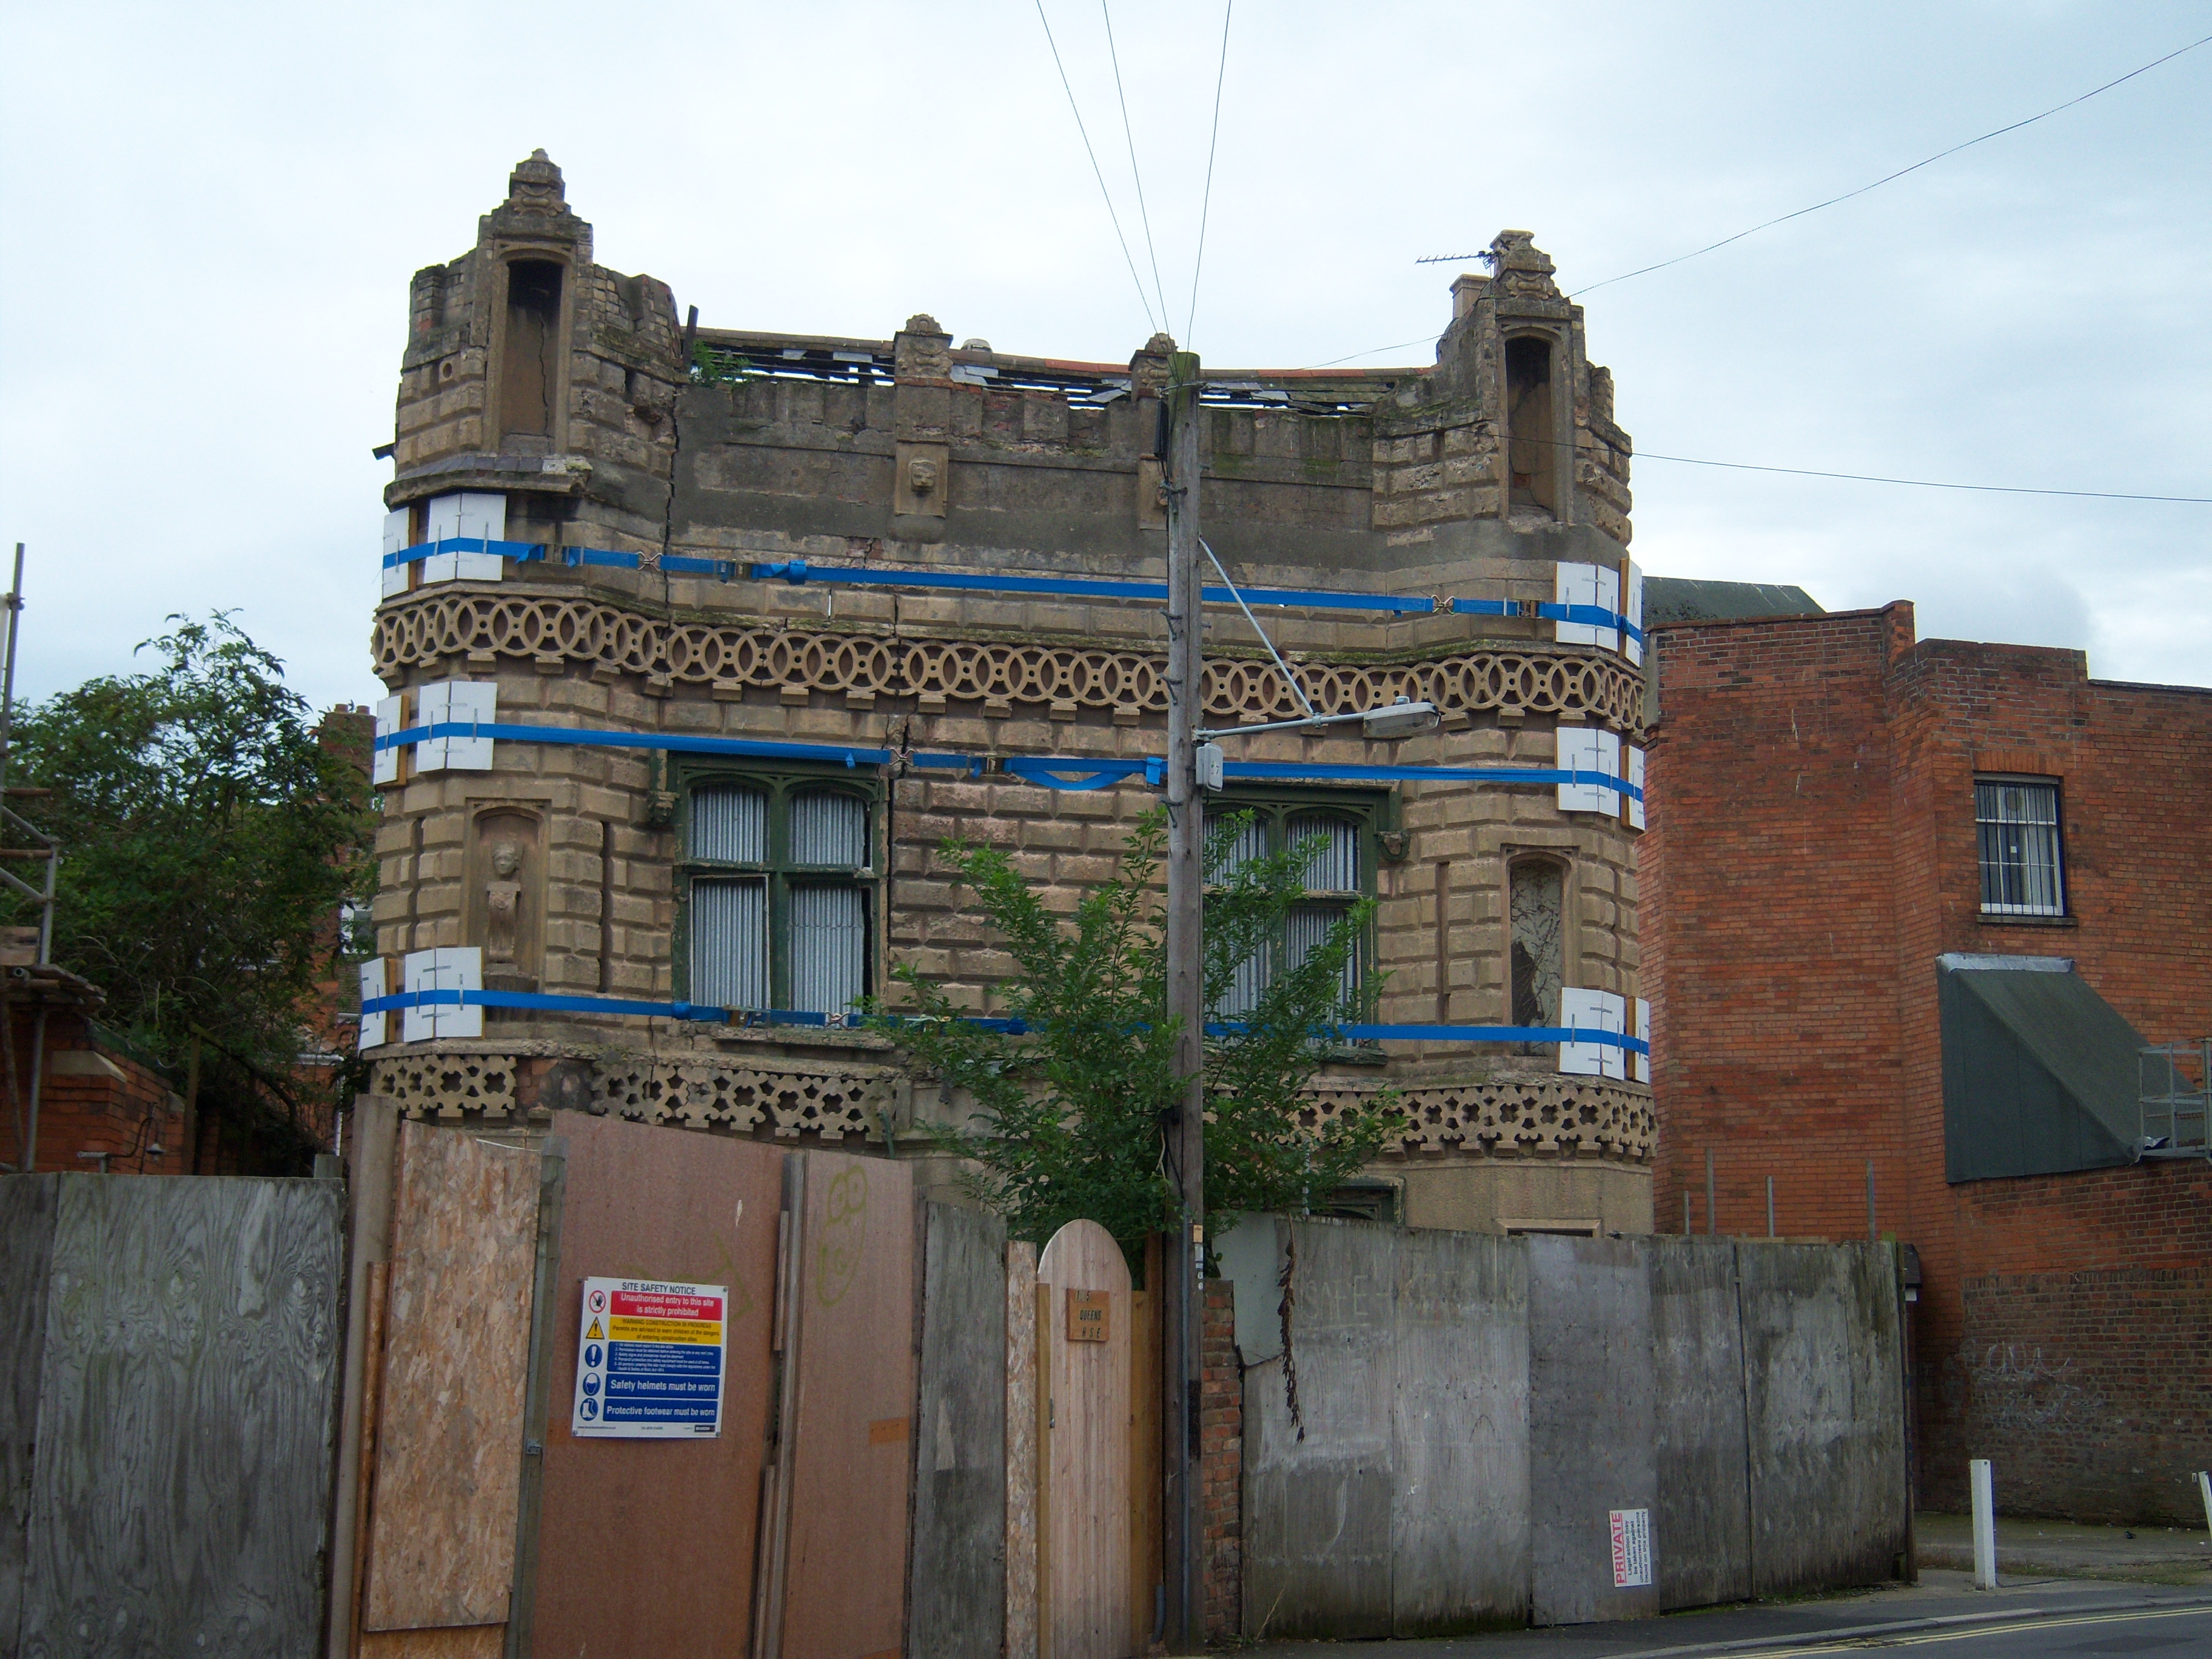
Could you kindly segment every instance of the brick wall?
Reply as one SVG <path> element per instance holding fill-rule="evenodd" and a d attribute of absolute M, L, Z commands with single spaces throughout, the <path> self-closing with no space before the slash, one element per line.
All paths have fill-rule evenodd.
<path fill-rule="evenodd" d="M 99 1048 L 82 1016 L 71 1010 L 52 1009 L 47 1019 L 46 1073 L 42 1080 L 37 1140 L 37 1169 L 46 1173 L 182 1174 L 185 1169 L 182 1105 L 164 1079 L 125 1054 Z M 14 1016 L 15 1086 L 27 1112 L 33 1054 L 33 1014 L 20 1008 Z M 12 1165 L 19 1159 L 15 1114 L 0 1094 L 0 1158 Z"/>
<path fill-rule="evenodd" d="M 1243 1366 L 1235 1340 L 1234 1286 L 1226 1279 L 1206 1280 L 1202 1343 L 1201 1431 L 1202 1570 L 1207 1642 L 1219 1643 L 1241 1635 L 1242 1540 Z"/>
<path fill-rule="evenodd" d="M 2204 914 L 2212 854 L 2212 692 L 2091 682 L 2080 653 L 1914 639 L 1909 605 L 1882 611 L 1655 629 L 1662 718 L 1651 740 L 1650 828 L 1641 849 L 1660 1128 L 1654 1206 L 1661 1228 L 1680 1227 L 1686 1198 L 1698 1231 L 1764 1232 L 1766 1177 L 1775 1179 L 1777 1229 L 1785 1236 L 1865 1237 L 1867 1164 L 1875 1166 L 1877 1228 L 1918 1245 L 1927 1280 L 1915 1313 L 1921 1498 L 1947 1507 L 1963 1503 L 1966 1460 L 2002 1451 L 2001 1502 L 2011 1511 L 2157 1519 L 2193 1513 L 2185 1473 L 2212 1460 L 2200 1379 L 2212 1339 L 2204 1265 L 2205 1169 L 2162 1166 L 1947 1185 L 1935 957 L 1942 951 L 2063 956 L 2152 1042 L 2198 1036 L 2212 1021 L 2212 939 L 2182 918 Z M 1971 782 L 1977 770 L 2023 773 L 2059 780 L 2069 915 L 2052 921 L 1983 918 Z M 1714 1214 L 1705 1201 L 1707 1152 L 1716 1174 Z"/>

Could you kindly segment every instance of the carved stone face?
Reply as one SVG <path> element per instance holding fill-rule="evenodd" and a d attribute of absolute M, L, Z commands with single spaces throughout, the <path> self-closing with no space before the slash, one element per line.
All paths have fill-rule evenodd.
<path fill-rule="evenodd" d="M 908 462 L 908 486 L 911 493 L 918 496 L 924 496 L 933 492 L 938 484 L 939 472 L 937 463 L 933 459 L 915 457 Z"/>
<path fill-rule="evenodd" d="M 491 867 L 495 876 L 501 879 L 512 879 L 520 867 L 521 858 L 520 850 L 514 843 L 502 842 L 494 848 L 491 856 Z"/>

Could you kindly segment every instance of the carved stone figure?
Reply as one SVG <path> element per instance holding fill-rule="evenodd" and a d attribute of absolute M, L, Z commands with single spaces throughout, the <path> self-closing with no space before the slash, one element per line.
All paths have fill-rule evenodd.
<path fill-rule="evenodd" d="M 486 884 L 485 957 L 487 963 L 514 963 L 515 959 L 522 887 L 515 878 L 521 866 L 520 850 L 511 842 L 501 842 L 494 848 L 490 858 L 494 878 Z"/>

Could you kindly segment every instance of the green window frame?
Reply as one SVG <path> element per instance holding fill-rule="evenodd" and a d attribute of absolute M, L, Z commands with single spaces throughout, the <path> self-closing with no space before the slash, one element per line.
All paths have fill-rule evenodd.
<path fill-rule="evenodd" d="M 1324 831 L 1322 825 L 1344 825 L 1348 833 L 1339 845 L 1325 849 L 1308 872 L 1309 901 L 1291 911 L 1267 947 L 1266 960 L 1248 963 L 1229 1000 L 1209 1013 L 1231 1019 L 1250 1006 L 1265 986 L 1322 939 L 1338 915 L 1376 892 L 1382 833 L 1395 824 L 1395 798 L 1316 790 L 1237 790 L 1224 791 L 1209 799 L 1206 814 L 1208 836 L 1222 819 L 1249 811 L 1254 820 L 1246 833 L 1255 838 L 1254 855 L 1276 851 Z M 1376 942 L 1371 922 L 1347 967 L 1346 993 L 1356 993 L 1375 971 Z"/>
<path fill-rule="evenodd" d="M 877 971 L 876 933 L 883 867 L 881 791 L 872 776 L 832 766 L 756 769 L 679 762 L 672 781 L 678 798 L 677 917 L 674 981 L 679 999 L 745 1012 L 782 1011 L 821 1013 L 832 1024 L 844 1023 L 853 1000 L 874 993 Z"/>

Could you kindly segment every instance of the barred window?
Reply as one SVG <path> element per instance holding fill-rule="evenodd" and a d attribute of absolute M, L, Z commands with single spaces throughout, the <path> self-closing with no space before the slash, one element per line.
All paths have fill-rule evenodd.
<path fill-rule="evenodd" d="M 1212 805 L 1206 817 L 1208 837 L 1225 821 L 1246 814 L 1231 857 L 1231 866 L 1304 843 L 1317 843 L 1304 873 L 1305 899 L 1288 910 L 1279 935 L 1239 966 L 1230 992 L 1211 1012 L 1230 1019 L 1251 1012 L 1277 974 L 1300 966 L 1367 891 L 1372 864 L 1367 812 L 1318 808 L 1297 803 L 1224 799 Z M 1343 990 L 1347 1000 L 1358 990 L 1364 950 L 1346 960 Z"/>
<path fill-rule="evenodd" d="M 693 781 L 685 793 L 682 888 L 687 904 L 684 994 L 693 1003 L 750 1011 L 777 1009 L 842 1017 L 870 988 L 871 799 L 852 788 L 795 778 L 741 779 L 717 775 Z"/>
<path fill-rule="evenodd" d="M 1978 837 L 1982 912 L 1986 915 L 2060 916 L 2065 914 L 2057 785 L 2054 781 L 1982 777 L 1975 781 L 1976 815 Z"/>

